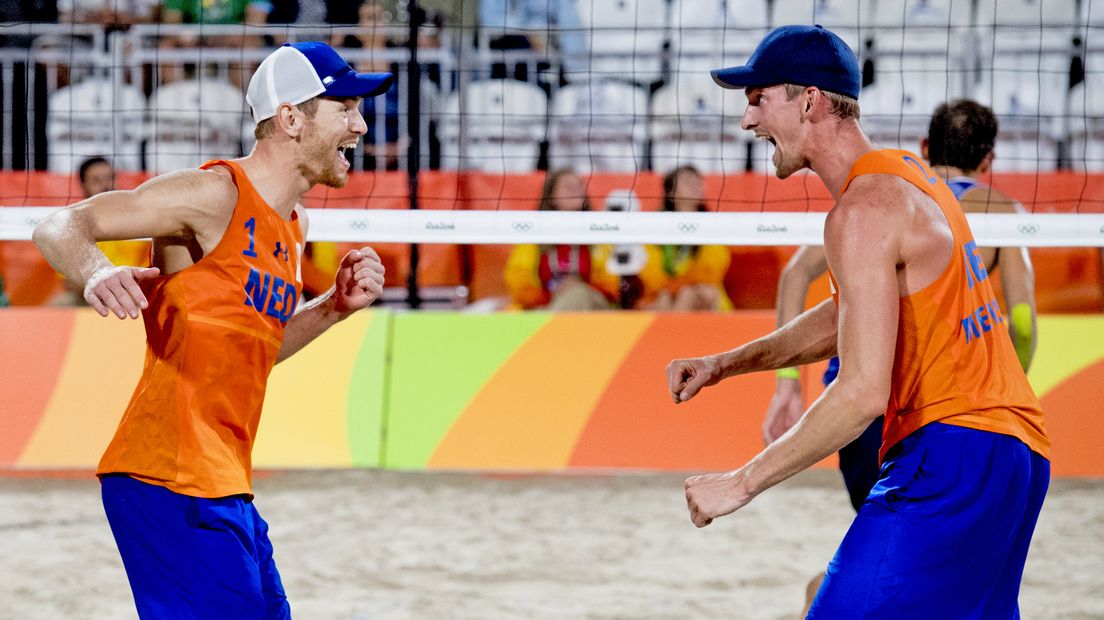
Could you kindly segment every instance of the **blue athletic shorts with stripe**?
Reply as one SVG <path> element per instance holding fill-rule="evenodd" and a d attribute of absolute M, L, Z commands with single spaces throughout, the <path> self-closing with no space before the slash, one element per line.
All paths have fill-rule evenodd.
<path fill-rule="evenodd" d="M 1017 597 L 1029 543 L 1049 485 L 1050 463 L 1013 436 L 935 423 L 920 428 L 891 449 L 882 468 L 882 475 L 856 517 L 831 563 L 808 616 L 815 619 L 856 618 L 901 620 L 943 618 L 959 620 L 1018 619 Z"/>
<path fill-rule="evenodd" d="M 122 475 L 108 475 L 101 478 L 102 496 L 105 511 L 123 560 L 140 618 L 164 620 L 220 619 L 249 620 L 282 620 L 290 618 L 290 610 L 274 559 L 267 526 L 248 497 L 243 496 L 209 499 L 187 496 Z"/>
<path fill-rule="evenodd" d="M 857 438 L 839 451 L 839 466 L 853 508 L 858 511 L 880 476 L 879 454 L 881 445 L 884 416 L 880 416 Z M 823 376 L 823 383 L 826 387 L 835 380 L 840 366 L 838 357 L 834 357 L 829 360 L 828 366 Z"/>

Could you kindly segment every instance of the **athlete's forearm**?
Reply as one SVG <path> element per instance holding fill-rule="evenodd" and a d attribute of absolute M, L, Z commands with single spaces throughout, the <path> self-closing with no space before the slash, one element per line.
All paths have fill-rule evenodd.
<path fill-rule="evenodd" d="M 284 327 L 284 339 L 277 359 L 277 363 L 284 361 L 304 347 L 331 327 L 352 313 L 341 313 L 336 310 L 333 298 L 334 289 L 332 288 L 324 294 L 312 300 L 300 308 Z"/>
<path fill-rule="evenodd" d="M 821 361 L 836 355 L 837 343 L 837 310 L 833 301 L 828 299 L 768 335 L 716 356 L 724 378 L 759 371 L 771 370 Z"/>
<path fill-rule="evenodd" d="M 97 246 L 90 227 L 80 211 L 71 208 L 62 210 L 45 219 L 34 228 L 32 239 L 40 251 L 54 269 L 63 275 L 71 282 L 81 287 L 100 269 L 113 267 L 112 264 Z"/>
<path fill-rule="evenodd" d="M 741 479 L 740 488 L 751 497 L 812 466 L 841 449 L 860 435 L 877 417 L 885 413 L 885 403 L 874 402 L 869 395 L 869 391 L 836 383 L 830 386 L 790 430 L 771 444 L 751 461 L 737 471 L 737 477 Z"/>

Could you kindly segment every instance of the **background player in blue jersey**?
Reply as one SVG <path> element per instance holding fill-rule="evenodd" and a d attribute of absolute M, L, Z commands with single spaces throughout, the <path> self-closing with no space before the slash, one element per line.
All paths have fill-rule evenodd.
<path fill-rule="evenodd" d="M 1016 201 L 979 181 L 991 170 L 998 127 L 997 118 L 989 108 L 971 100 L 955 100 L 940 105 L 932 115 L 927 138 L 921 140 L 921 154 L 946 182 L 967 213 L 1023 213 L 1023 207 Z M 1024 371 L 1029 368 L 1036 347 L 1034 276 L 1030 259 L 1025 247 L 981 248 L 981 254 L 989 273 L 998 267 L 1005 305 L 1005 315 L 1009 317 L 1009 333 Z M 862 435 L 839 451 L 839 465 L 852 505 L 857 512 L 879 477 L 878 451 L 882 441 L 883 418 L 877 418 Z M 828 269 L 822 246 L 804 246 L 797 251 L 783 270 L 779 282 L 776 306 L 777 324 L 780 328 L 803 312 L 809 286 Z M 805 410 L 797 367 L 777 370 L 776 390 L 768 409 L 762 428 L 765 443 L 770 444 L 794 425 Z M 822 380 L 825 387 L 834 380 L 839 369 L 839 358 L 832 358 Z M 807 599 L 810 603 L 820 586 L 822 574 L 809 583 Z"/>

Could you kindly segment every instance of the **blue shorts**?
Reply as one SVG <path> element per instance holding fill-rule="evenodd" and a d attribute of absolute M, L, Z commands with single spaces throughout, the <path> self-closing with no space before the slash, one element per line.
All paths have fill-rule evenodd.
<path fill-rule="evenodd" d="M 880 416 L 857 438 L 839 451 L 839 466 L 853 508 L 858 511 L 880 477 L 879 455 L 882 439 L 884 416 Z M 828 366 L 823 376 L 823 382 L 826 387 L 833 382 L 838 374 L 840 365 L 838 356 L 829 360 Z"/>
<path fill-rule="evenodd" d="M 133 592 L 139 617 L 145 619 L 289 619 L 290 611 L 280 577 L 273 560 L 267 525 L 248 498 L 243 496 L 209 499 L 187 496 L 122 475 L 108 475 L 101 478 L 103 504 Z"/>
<path fill-rule="evenodd" d="M 1012 436 L 936 423 L 920 428 L 891 449 L 882 468 L 882 476 L 863 505 L 828 568 L 826 576 L 809 612 L 809 618 L 884 618 L 897 620 L 943 618 L 988 620 L 1018 618 L 1017 597 L 1030 540 L 1049 485 L 1050 462 Z"/>

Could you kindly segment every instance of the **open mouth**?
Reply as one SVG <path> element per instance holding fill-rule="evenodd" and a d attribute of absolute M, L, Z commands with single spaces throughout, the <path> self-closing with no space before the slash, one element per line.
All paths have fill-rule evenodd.
<path fill-rule="evenodd" d="M 764 134 L 755 135 L 757 139 L 769 142 L 773 146 L 777 146 L 775 140 L 771 136 Z"/>
<path fill-rule="evenodd" d="M 351 167 L 351 161 L 357 142 L 353 140 L 353 142 L 344 143 L 337 148 L 337 152 L 338 160 L 344 164 L 346 168 Z"/>

